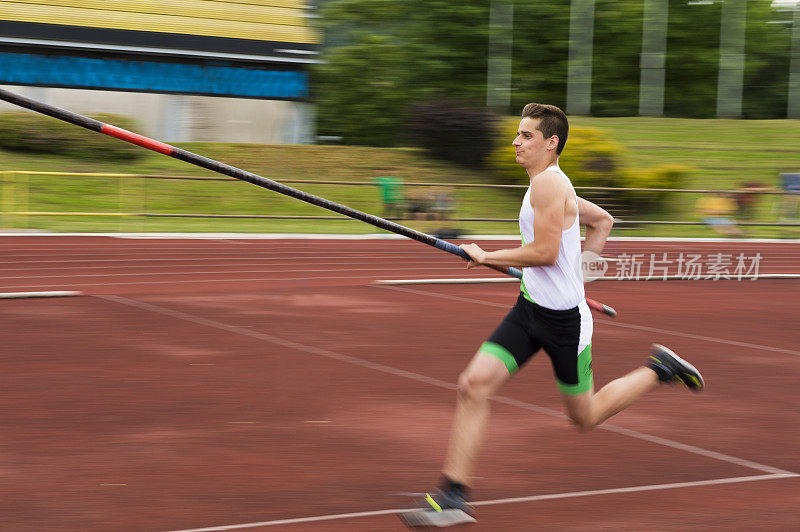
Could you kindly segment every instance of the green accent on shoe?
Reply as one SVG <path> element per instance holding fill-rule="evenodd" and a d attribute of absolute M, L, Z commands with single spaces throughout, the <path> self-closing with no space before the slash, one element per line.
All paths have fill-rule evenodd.
<path fill-rule="evenodd" d="M 433 498 L 430 494 L 426 494 L 425 500 L 427 501 L 436 512 L 442 512 L 442 508 L 441 507 Z"/>
<path fill-rule="evenodd" d="M 591 363 L 591 343 L 578 355 L 577 366 L 578 384 L 567 384 L 562 382 L 556 378 L 557 385 L 562 393 L 570 395 L 578 395 L 591 390 L 593 386 L 593 375 Z"/>
<path fill-rule="evenodd" d="M 518 369 L 517 363 L 512 354 L 504 347 L 496 343 L 487 341 L 482 344 L 479 351 L 494 356 L 504 363 L 510 374 L 514 374 Z"/>

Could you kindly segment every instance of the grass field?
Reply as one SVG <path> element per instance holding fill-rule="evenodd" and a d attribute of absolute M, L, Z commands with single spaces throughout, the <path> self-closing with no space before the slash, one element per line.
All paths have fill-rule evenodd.
<path fill-rule="evenodd" d="M 782 172 L 800 172 L 800 120 L 725 120 L 634 118 L 577 118 L 572 120 L 573 124 L 595 127 L 609 131 L 614 139 L 629 148 L 632 162 L 637 166 L 653 166 L 657 164 L 684 164 L 696 169 L 686 188 L 735 188 L 744 181 L 756 181 L 771 184 L 778 184 L 778 174 Z"/>
<path fill-rule="evenodd" d="M 2 211 L 114 213 L 108 216 L 3 216 L 2 229 L 28 228 L 61 231 L 135 231 L 334 232 L 349 233 L 376 232 L 371 226 L 351 221 L 322 221 L 180 218 L 143 218 L 117 215 L 132 212 L 214 214 L 328 215 L 328 211 L 240 182 L 125 179 L 98 177 L 3 175 L 0 188 Z M 642 168 L 671 163 L 691 166 L 686 188 L 732 189 L 749 180 L 777 186 L 780 172 L 800 171 L 800 120 L 756 121 L 623 118 L 574 118 L 571 123 L 603 129 L 615 140 L 628 148 L 627 158 L 631 166 Z M 406 182 L 491 183 L 489 175 L 427 158 L 420 150 L 333 146 L 272 146 L 189 143 L 181 147 L 279 181 L 296 179 L 370 182 L 379 175 L 396 175 Z M 148 151 L 144 157 L 131 163 L 85 161 L 47 155 L 0 151 L 1 170 L 197 176 L 213 176 L 209 171 Z M 477 189 L 456 189 L 457 217 L 516 218 L 520 191 Z M 374 186 L 341 186 L 299 183 L 298 188 L 371 213 L 382 214 L 378 193 Z M 715 236 L 709 228 L 693 226 L 647 226 L 624 230 L 624 234 L 644 234 L 658 236 Z M 668 215 L 654 214 L 655 218 L 697 220 L 693 205 L 698 196 L 672 195 Z M 467 222 L 460 227 L 471 233 L 517 233 L 515 223 Z M 759 221 L 774 221 L 779 217 L 773 196 L 762 198 L 756 211 Z M 754 236 L 797 236 L 797 230 L 762 228 L 747 231 Z M 412 221 L 407 224 L 424 231 L 436 230 L 437 222 Z"/>

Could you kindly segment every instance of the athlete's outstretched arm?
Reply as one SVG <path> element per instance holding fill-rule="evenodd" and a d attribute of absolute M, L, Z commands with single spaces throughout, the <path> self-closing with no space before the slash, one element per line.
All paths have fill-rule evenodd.
<path fill-rule="evenodd" d="M 591 251 L 600 255 L 614 223 L 614 218 L 606 211 L 597 205 L 585 199 L 578 197 L 579 224 L 586 226 L 584 247 L 584 251 Z"/>

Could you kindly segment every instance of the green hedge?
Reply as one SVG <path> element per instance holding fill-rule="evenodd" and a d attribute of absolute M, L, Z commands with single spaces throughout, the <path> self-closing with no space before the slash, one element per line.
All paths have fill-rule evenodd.
<path fill-rule="evenodd" d="M 680 188 L 684 185 L 690 172 L 692 171 L 691 167 L 681 165 L 667 164 L 645 169 L 628 169 L 621 185 L 628 188 L 674 189 Z M 670 206 L 668 202 L 670 192 L 660 192 L 628 191 L 624 197 L 632 213 L 662 213 L 668 211 Z"/>
<path fill-rule="evenodd" d="M 641 169 L 630 167 L 627 148 L 611 140 L 603 130 L 585 127 L 571 127 L 567 143 L 558 164 L 570 178 L 574 186 L 581 186 L 633 188 L 681 188 L 691 168 L 678 165 L 661 165 L 653 168 Z M 515 160 L 515 152 L 512 142 L 518 128 L 519 118 L 505 118 L 499 125 L 500 136 L 493 151 L 487 160 L 487 166 L 497 182 L 504 184 L 524 184 L 528 182 L 528 176 Z M 664 193 L 624 191 L 610 194 L 616 204 L 624 205 L 630 213 L 652 212 L 663 206 Z"/>
<path fill-rule="evenodd" d="M 70 124 L 50 117 L 26 111 L 0 113 L 0 148 L 8 150 L 52 154 L 90 160 L 132 160 L 145 156 L 145 150 L 117 139 Z M 92 118 L 133 131 L 136 127 L 132 120 L 124 116 L 116 115 L 97 115 Z"/>
<path fill-rule="evenodd" d="M 572 127 L 563 153 L 558 163 L 570 178 L 575 186 L 599 186 L 618 187 L 625 186 L 625 148 L 609 139 L 600 129 L 583 127 Z M 496 147 L 488 158 L 487 165 L 498 182 L 505 184 L 524 184 L 528 180 L 526 172 L 515 161 L 515 150 L 511 142 L 515 137 L 519 122 L 519 118 L 505 118 L 499 125 L 500 136 L 496 143 Z"/>

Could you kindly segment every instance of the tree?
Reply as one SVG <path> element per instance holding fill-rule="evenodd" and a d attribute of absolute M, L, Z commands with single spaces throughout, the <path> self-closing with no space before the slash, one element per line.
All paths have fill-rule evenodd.
<path fill-rule="evenodd" d="M 594 37 L 592 115 L 599 116 L 636 116 L 639 108 L 640 56 L 642 45 L 643 17 L 643 0 L 596 0 Z"/>
<path fill-rule="evenodd" d="M 514 21 L 512 77 L 511 112 L 517 116 L 524 105 L 533 101 L 552 104 L 564 108 L 566 103 L 567 73 L 569 45 L 569 7 L 562 2 L 515 1 L 514 14 Z"/>
<path fill-rule="evenodd" d="M 478 106 L 485 100 L 486 52 L 488 44 L 488 0 L 459 4 L 443 0 L 342 0 L 325 4 L 322 14 L 328 42 L 325 52 L 325 63 L 313 71 L 313 97 L 320 107 L 318 128 L 321 134 L 342 136 L 345 142 L 386 146 L 396 145 L 402 139 L 401 130 L 407 111 L 414 104 L 434 102 L 441 99 L 455 100 Z"/>
<path fill-rule="evenodd" d="M 717 81 L 719 66 L 719 53 L 721 10 L 721 4 L 717 2 L 709 4 L 689 4 L 683 0 L 670 0 L 669 5 L 669 20 L 667 38 L 666 82 L 664 111 L 667 116 L 697 118 L 712 118 L 716 116 Z"/>
<path fill-rule="evenodd" d="M 329 0 L 321 11 L 326 37 L 324 64 L 314 69 L 312 80 L 313 99 L 319 104 L 319 133 L 342 136 L 347 143 L 393 146 L 403 141 L 402 129 L 412 106 L 450 100 L 468 107 L 483 107 L 486 95 L 490 0 L 455 2 L 448 0 Z M 708 118 L 716 115 L 721 5 L 719 0 L 709 4 L 670 0 L 666 65 L 665 110 L 666 116 Z M 569 43 L 569 3 L 552 0 L 514 0 L 511 100 L 507 113 L 516 115 L 527 102 L 536 101 L 565 106 Z M 643 6 L 641 0 L 596 0 L 595 13 L 592 100 L 592 114 L 600 116 L 630 116 L 638 113 Z M 778 13 L 769 0 L 748 0 L 747 35 L 743 113 L 747 118 L 775 118 L 785 116 L 791 26 L 771 23 L 787 17 Z"/>
<path fill-rule="evenodd" d="M 364 35 L 358 43 L 336 49 L 326 57 L 327 63 L 318 66 L 314 73 L 314 99 L 317 104 L 317 127 L 320 134 L 342 136 L 344 143 L 378 146 L 394 146 L 400 138 L 399 129 L 413 89 L 409 83 L 406 67 L 408 59 L 407 50 L 390 41 L 387 37 L 375 35 Z"/>
<path fill-rule="evenodd" d="M 792 24 L 786 24 L 792 17 L 793 12 L 782 13 L 771 6 L 771 2 L 766 0 L 752 1 L 748 2 L 746 38 L 746 57 L 743 100 L 743 117 L 748 118 L 785 118 L 788 101 L 788 87 L 790 63 Z"/>

